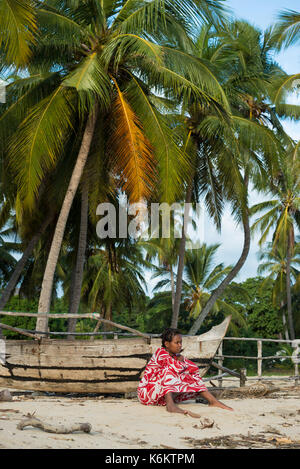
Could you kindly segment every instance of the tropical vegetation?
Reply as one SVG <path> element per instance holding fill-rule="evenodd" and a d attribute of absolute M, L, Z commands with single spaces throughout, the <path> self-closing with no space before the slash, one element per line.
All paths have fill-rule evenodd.
<path fill-rule="evenodd" d="M 222 0 L 43 0 L 0 0 L 0 76 L 8 82 L 5 103 L 0 103 L 0 310 L 5 311 L 34 311 L 37 318 L 25 319 L 2 316 L 1 322 L 36 331 L 41 336 L 56 327 L 73 339 L 76 332 L 93 332 L 96 323 L 76 320 L 77 313 L 97 311 L 106 319 L 158 335 L 164 327 L 180 327 L 186 335 L 205 331 L 228 315 L 232 316 L 230 335 L 296 338 L 300 333 L 299 297 L 300 161 L 299 142 L 291 138 L 283 128 L 282 119 L 300 120 L 300 105 L 288 104 L 288 95 L 299 88 L 300 74 L 288 75 L 276 61 L 276 52 L 291 45 L 298 45 L 300 36 L 300 13 L 293 11 L 282 11 L 276 23 L 263 32 L 243 20 L 230 19 Z M 118 221 L 111 237 L 98 237 L 99 205 L 109 203 L 119 215 L 122 197 L 129 201 L 123 215 L 129 223 L 134 218 L 129 208 L 136 203 L 152 204 L 177 203 L 183 208 L 179 229 L 182 236 L 175 238 L 176 219 L 171 222 L 171 236 L 167 239 L 160 233 L 145 240 L 122 234 Z M 221 233 L 225 208 L 230 207 L 232 216 L 243 232 L 244 240 L 239 259 L 232 265 L 214 261 L 219 245 L 191 239 L 184 227 L 189 216 L 197 232 L 196 203 L 205 208 L 209 222 Z M 237 283 L 237 277 L 248 257 L 253 236 L 258 230 L 260 234 L 260 265 L 257 277 Z M 254 189 L 265 200 L 250 207 L 249 196 Z M 62 320 L 49 321 L 38 313 L 55 312 L 62 314 Z M 63 318 L 66 311 L 76 317 L 68 321 Z M 155 278 L 153 293 L 146 288 Z M 17 333 L 2 331 L 9 337 L 18 337 Z"/>

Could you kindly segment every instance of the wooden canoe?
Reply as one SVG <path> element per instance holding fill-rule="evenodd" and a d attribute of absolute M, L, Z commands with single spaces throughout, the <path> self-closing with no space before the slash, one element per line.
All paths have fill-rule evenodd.
<path fill-rule="evenodd" d="M 161 339 L 139 337 L 105 340 L 67 340 L 43 339 L 39 341 L 31 340 L 5 340 L 5 353 L 2 353 L 0 363 L 0 387 L 37 391 L 47 391 L 63 393 L 123 393 L 135 391 L 148 361 L 157 348 L 161 346 Z M 208 370 L 222 340 L 225 335 L 231 318 L 227 317 L 221 324 L 214 327 L 208 332 L 198 336 L 183 336 L 183 355 L 199 365 L 199 373 L 202 377 Z"/>

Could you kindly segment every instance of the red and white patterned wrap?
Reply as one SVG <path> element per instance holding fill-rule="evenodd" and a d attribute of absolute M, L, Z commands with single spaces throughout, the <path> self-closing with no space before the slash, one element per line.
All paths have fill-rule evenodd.
<path fill-rule="evenodd" d="M 191 399 L 195 399 L 195 393 L 206 391 L 207 389 L 199 375 L 199 370 L 196 364 L 185 358 L 182 362 L 172 356 L 161 346 L 153 355 L 147 365 L 143 376 L 138 387 L 138 397 L 140 402 L 145 405 L 166 405 L 164 395 L 170 392 L 181 393 L 174 398 L 175 402 L 180 402 Z"/>

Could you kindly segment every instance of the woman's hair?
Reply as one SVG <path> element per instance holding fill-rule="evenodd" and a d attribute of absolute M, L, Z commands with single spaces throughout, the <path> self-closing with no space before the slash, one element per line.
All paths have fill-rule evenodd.
<path fill-rule="evenodd" d="M 165 342 L 171 342 L 174 336 L 182 334 L 180 330 L 173 328 L 168 328 L 166 329 L 165 329 L 161 336 L 162 342 L 162 347 L 166 346 L 165 345 Z"/>

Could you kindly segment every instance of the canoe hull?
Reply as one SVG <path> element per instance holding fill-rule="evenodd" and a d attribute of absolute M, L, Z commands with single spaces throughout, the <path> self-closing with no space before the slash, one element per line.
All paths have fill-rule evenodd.
<path fill-rule="evenodd" d="M 161 345 L 160 339 L 129 338 L 129 339 L 86 341 L 88 340 L 60 340 L 44 339 L 39 342 L 32 340 L 7 340 L 5 344 L 5 357 L 1 359 L 0 368 L 0 387 L 37 391 L 44 391 L 64 393 L 124 393 L 136 391 L 143 372 L 154 351 Z M 199 376 L 204 376 L 210 366 L 219 345 L 225 334 L 228 324 L 223 322 L 223 327 L 216 326 L 216 334 L 212 336 L 203 335 L 183 338 L 184 355 L 199 365 Z"/>

